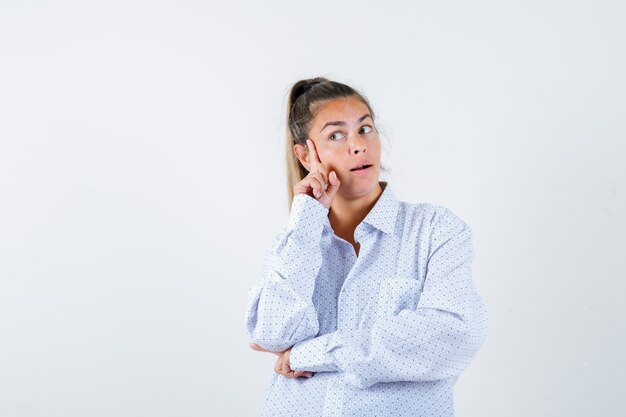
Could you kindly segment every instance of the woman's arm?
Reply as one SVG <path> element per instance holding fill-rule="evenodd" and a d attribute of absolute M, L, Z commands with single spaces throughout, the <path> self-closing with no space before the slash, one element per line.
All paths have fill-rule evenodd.
<path fill-rule="evenodd" d="M 288 225 L 285 231 L 278 235 L 267 256 L 261 281 L 249 290 L 249 300 L 245 322 L 248 335 L 257 344 L 271 351 L 283 351 L 298 342 L 315 337 L 319 331 L 319 323 L 317 313 L 312 301 L 316 279 L 322 263 L 320 243 L 324 224 L 328 221 L 328 210 L 320 202 L 305 194 L 296 194 L 293 201 Z"/>
<path fill-rule="evenodd" d="M 436 219 L 431 237 L 430 250 L 424 287 L 416 309 L 403 309 L 396 314 L 378 318 L 370 328 L 364 328 L 352 331 L 336 331 L 298 343 L 292 349 L 290 357 L 291 369 L 313 371 L 342 371 L 344 380 L 360 388 L 366 388 L 378 382 L 413 381 L 429 381 L 458 376 L 469 364 L 486 338 L 487 330 L 487 317 L 485 307 L 472 282 L 470 267 L 474 256 L 472 244 L 472 232 L 468 225 L 443 206 Z"/>

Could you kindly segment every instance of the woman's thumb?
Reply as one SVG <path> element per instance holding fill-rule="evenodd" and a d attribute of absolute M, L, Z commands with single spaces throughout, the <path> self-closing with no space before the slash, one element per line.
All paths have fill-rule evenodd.
<path fill-rule="evenodd" d="M 331 171 L 329 175 L 329 186 L 326 190 L 328 194 L 334 195 L 337 191 L 340 185 L 340 182 L 337 176 L 335 171 Z"/>

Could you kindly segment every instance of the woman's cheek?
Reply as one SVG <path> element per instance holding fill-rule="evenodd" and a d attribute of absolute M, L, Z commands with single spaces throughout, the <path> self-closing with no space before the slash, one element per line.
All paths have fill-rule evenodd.
<path fill-rule="evenodd" d="M 327 163 L 326 166 L 328 170 L 328 174 L 330 174 L 330 172 L 335 171 L 335 172 L 340 180 L 341 180 L 340 175 L 341 175 L 339 170 L 336 169 L 336 165 L 332 163 Z"/>
<path fill-rule="evenodd" d="M 333 170 L 335 169 L 336 163 L 334 159 L 332 154 L 325 152 L 320 152 L 319 155 L 320 160 L 325 166 L 328 170 L 329 173 Z"/>

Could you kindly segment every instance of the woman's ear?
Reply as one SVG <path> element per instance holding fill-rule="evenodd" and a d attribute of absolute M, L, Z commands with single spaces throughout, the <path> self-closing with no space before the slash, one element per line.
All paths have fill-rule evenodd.
<path fill-rule="evenodd" d="M 296 156 L 300 162 L 305 168 L 308 172 L 310 170 L 308 160 L 308 150 L 306 146 L 301 144 L 296 144 L 293 146 L 293 150 L 296 155 Z"/>

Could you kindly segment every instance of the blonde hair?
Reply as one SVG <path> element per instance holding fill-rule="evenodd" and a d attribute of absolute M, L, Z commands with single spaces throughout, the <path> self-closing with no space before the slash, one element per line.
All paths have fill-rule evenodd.
<path fill-rule="evenodd" d="M 310 125 L 314 116 L 313 106 L 321 101 L 344 97 L 355 97 L 366 105 L 373 120 L 375 116 L 368 101 L 363 94 L 345 84 L 329 80 L 322 77 L 318 77 L 310 79 L 300 80 L 291 87 L 288 98 L 286 132 L 286 155 L 288 202 L 290 207 L 294 196 L 293 189 L 296 184 L 308 175 L 308 172 L 298 159 L 293 149 L 294 144 L 301 144 L 306 146 L 306 141 L 309 136 Z"/>

